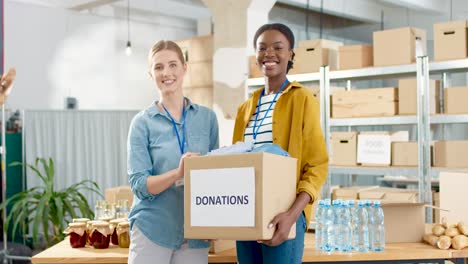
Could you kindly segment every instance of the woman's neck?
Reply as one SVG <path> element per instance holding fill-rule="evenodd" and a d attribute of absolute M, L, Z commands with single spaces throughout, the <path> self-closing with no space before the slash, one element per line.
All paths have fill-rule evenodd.
<path fill-rule="evenodd" d="M 281 87 L 283 84 L 287 79 L 286 75 L 279 75 L 281 76 L 269 77 L 265 77 L 265 95 L 273 94 L 279 91 Z"/>
<path fill-rule="evenodd" d="M 177 94 L 172 94 L 168 96 L 162 95 L 159 104 L 160 102 L 160 109 L 161 107 L 164 112 L 164 108 L 166 108 L 175 120 L 180 120 L 185 102 L 183 95 L 181 94 L 175 95 Z"/>

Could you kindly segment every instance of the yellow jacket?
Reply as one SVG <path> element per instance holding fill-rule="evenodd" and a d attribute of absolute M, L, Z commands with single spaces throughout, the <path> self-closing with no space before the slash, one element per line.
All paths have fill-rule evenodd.
<path fill-rule="evenodd" d="M 297 182 L 297 193 L 304 192 L 308 193 L 312 198 L 310 203 L 304 210 L 307 221 L 309 223 L 311 212 L 311 204 L 315 201 L 320 190 L 326 179 L 328 172 L 328 154 L 320 123 L 320 114 L 319 103 L 312 94 L 307 89 L 297 82 L 292 82 L 285 89 L 277 101 L 274 109 L 272 126 L 273 142 L 281 147 L 289 153 L 291 157 L 298 159 Z M 244 140 L 244 132 L 246 127 L 256 108 L 259 97 L 263 88 L 255 90 L 252 97 L 242 104 L 238 109 L 235 124 L 233 138 L 233 143 Z"/>

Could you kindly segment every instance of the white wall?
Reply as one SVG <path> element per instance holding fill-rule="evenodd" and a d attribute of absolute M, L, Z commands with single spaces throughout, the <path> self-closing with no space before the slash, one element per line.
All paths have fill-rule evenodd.
<path fill-rule="evenodd" d="M 78 99 L 79 109 L 143 109 L 159 96 L 155 87 L 147 76 L 147 53 L 153 43 L 161 39 L 175 39 L 186 38 L 196 35 L 196 24 L 186 20 L 167 19 L 166 25 L 163 18 L 155 18 L 153 23 L 140 20 L 132 20 L 130 25 L 133 54 L 128 58 L 124 52 L 127 39 L 127 27 L 125 16 L 118 19 L 54 8 L 45 7 L 9 1 L 5 1 L 5 69 L 14 66 L 17 70 L 17 78 L 12 92 L 5 106 L 12 109 L 64 109 L 65 97 L 72 96 Z"/>

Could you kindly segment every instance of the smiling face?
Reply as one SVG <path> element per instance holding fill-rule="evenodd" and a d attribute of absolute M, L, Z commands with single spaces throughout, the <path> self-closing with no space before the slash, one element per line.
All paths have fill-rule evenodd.
<path fill-rule="evenodd" d="M 150 74 L 151 78 L 155 81 L 156 86 L 158 87 L 162 94 L 169 95 L 178 92 L 182 92 L 182 88 L 183 80 L 187 68 L 186 64 L 181 61 L 178 54 L 174 51 L 168 49 L 164 49 L 157 52 L 152 56 Z"/>
<path fill-rule="evenodd" d="M 256 56 L 257 62 L 261 70 L 265 76 L 270 78 L 282 75 L 286 75 L 287 71 L 288 61 L 291 60 L 292 55 L 292 51 L 288 40 L 280 31 L 274 30 L 267 30 L 260 35 L 257 40 L 256 45 Z"/>

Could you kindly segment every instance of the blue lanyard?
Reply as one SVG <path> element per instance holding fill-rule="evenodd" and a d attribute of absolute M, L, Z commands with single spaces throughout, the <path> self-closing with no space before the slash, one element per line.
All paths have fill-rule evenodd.
<path fill-rule="evenodd" d="M 177 129 L 176 123 L 174 119 L 167 109 L 165 107 L 163 103 L 161 103 L 165 111 L 171 120 L 173 125 L 174 130 L 176 134 L 180 150 L 182 156 L 185 152 L 186 133 L 185 126 L 186 109 L 183 103 L 182 110 L 183 108 L 182 119 L 182 133 L 183 137 L 181 141 L 181 139 Z M 184 98 L 184 102 L 185 104 L 185 100 Z"/>
<path fill-rule="evenodd" d="M 264 120 L 267 116 L 272 107 L 273 104 L 276 100 L 279 94 L 289 82 L 287 79 L 283 82 L 283 83 L 280 88 L 275 94 L 275 95 L 268 108 L 265 114 L 261 120 L 257 128 L 257 123 L 258 117 L 260 114 L 261 104 L 261 100 L 264 95 L 265 91 L 265 89 L 263 89 L 258 101 L 257 108 L 257 112 L 254 123 L 252 131 L 253 135 L 253 140 L 255 141 L 257 137 L 259 130 Z"/>

